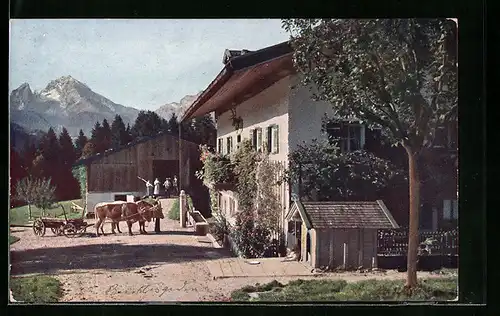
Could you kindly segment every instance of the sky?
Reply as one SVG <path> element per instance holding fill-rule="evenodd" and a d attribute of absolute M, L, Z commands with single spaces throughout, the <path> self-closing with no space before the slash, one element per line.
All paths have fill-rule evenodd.
<path fill-rule="evenodd" d="M 27 82 L 33 90 L 40 91 L 52 80 L 69 75 L 86 84 L 94 91 L 119 104 L 146 110 L 154 110 L 166 103 L 177 102 L 184 96 L 204 90 L 222 69 L 222 58 L 225 49 L 241 49 L 256 50 L 288 40 L 288 34 L 281 29 L 280 19 L 192 20 L 114 20 L 110 19 L 90 20 L 31 20 L 10 20 L 10 44 L 9 87 L 10 91 Z"/>

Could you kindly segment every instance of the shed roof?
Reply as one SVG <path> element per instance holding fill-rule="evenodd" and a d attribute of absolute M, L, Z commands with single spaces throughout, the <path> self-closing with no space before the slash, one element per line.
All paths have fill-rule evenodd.
<path fill-rule="evenodd" d="M 324 229 L 333 228 L 371 228 L 376 229 L 395 228 L 399 227 L 381 199 L 376 201 L 361 201 L 347 202 L 339 201 L 317 202 L 304 202 L 296 201 L 297 206 L 302 217 L 306 217 L 305 221 L 309 223 L 310 228 Z"/>
<path fill-rule="evenodd" d="M 179 139 L 178 136 L 167 131 L 165 132 L 161 132 L 153 136 L 149 136 L 141 137 L 127 144 L 117 148 L 113 148 L 109 149 L 102 153 L 97 154 L 89 157 L 77 160 L 72 166 L 75 167 L 81 165 L 85 165 L 102 158 L 121 151 L 128 148 L 132 147 L 138 144 L 144 143 L 151 140 L 157 139 L 163 136 L 170 136 Z M 181 138 L 181 140 L 192 145 L 198 146 L 198 144 L 185 140 Z"/>

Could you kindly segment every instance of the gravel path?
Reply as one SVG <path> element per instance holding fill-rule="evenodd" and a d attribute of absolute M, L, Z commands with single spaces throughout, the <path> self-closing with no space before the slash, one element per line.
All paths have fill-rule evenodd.
<path fill-rule="evenodd" d="M 12 275 L 46 274 L 55 276 L 63 283 L 64 295 L 61 301 L 209 301 L 225 299 L 234 290 L 250 284 L 270 282 L 274 279 L 285 283 L 298 277 L 267 278 L 247 277 L 220 279 L 214 280 L 207 267 L 206 261 L 231 257 L 227 250 L 214 248 L 207 238 L 194 236 L 190 228 L 180 228 L 178 222 L 165 219 L 161 221 L 161 234 L 155 234 L 153 221 L 146 228 L 149 234 L 139 236 L 137 222 L 133 227 L 134 236 L 128 236 L 125 223 L 121 225 L 122 234 L 110 235 L 110 224 L 105 225 L 104 230 L 108 235 L 101 237 L 95 237 L 95 227 L 89 227 L 87 235 L 71 239 L 63 236 L 54 236 L 49 229 L 44 237 L 35 236 L 31 228 L 11 228 L 12 234 L 21 239 L 10 247 Z M 405 273 L 388 272 L 383 274 L 363 274 L 349 273 L 324 275 L 320 278 L 336 279 L 341 278 L 351 282 L 369 278 L 404 278 Z M 420 277 L 430 276 L 426 273 L 420 273 Z M 300 277 L 305 280 L 310 277 Z"/>

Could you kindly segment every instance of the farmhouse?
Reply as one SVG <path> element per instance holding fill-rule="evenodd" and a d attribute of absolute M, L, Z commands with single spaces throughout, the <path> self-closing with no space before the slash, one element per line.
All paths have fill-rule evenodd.
<path fill-rule="evenodd" d="M 73 166 L 85 168 L 86 180 L 86 210 L 93 210 L 95 204 L 105 201 L 126 200 L 126 195 L 143 196 L 147 193 L 145 184 L 139 177 L 153 182 L 156 177 L 163 183 L 167 177 L 178 176 L 179 189 L 188 190 L 193 184 L 195 171 L 197 167 L 199 152 L 198 145 L 181 139 L 176 136 L 166 133 L 161 133 L 153 137 L 146 137 L 132 142 L 121 148 L 108 150 L 102 153 L 77 161 Z"/>
<path fill-rule="evenodd" d="M 220 154 L 231 156 L 244 139 L 251 139 L 255 150 L 268 150 L 269 158 L 283 169 L 288 168 L 288 155 L 304 143 L 308 143 L 315 139 L 327 139 L 330 134 L 340 139 L 339 144 L 342 150 L 346 152 L 362 149 L 374 152 L 394 162 L 399 161 L 406 168 L 407 160 L 406 154 L 402 148 L 392 148 L 383 144 L 380 139 L 380 131 L 368 129 L 365 125 L 354 120 L 337 123 L 327 126 L 326 134 L 322 130 L 322 121 L 325 116 L 333 117 L 331 103 L 313 100 L 311 89 L 298 84 L 301 78 L 293 68 L 292 49 L 287 41 L 279 44 L 255 51 L 225 50 L 223 57 L 223 69 L 184 114 L 181 120 L 185 121 L 208 113 L 215 112 L 217 131 L 217 150 Z M 435 230 L 456 224 L 457 216 L 457 187 L 456 158 L 449 154 L 457 152 L 457 125 L 438 128 L 436 146 L 426 153 L 427 163 L 423 164 L 421 172 L 422 179 L 432 176 L 442 176 L 441 185 L 426 185 L 422 187 L 421 230 Z M 385 204 L 397 223 L 405 227 L 408 223 L 408 187 L 404 187 L 397 189 L 390 188 L 380 198 Z M 280 216 L 283 233 L 287 234 L 288 228 L 286 216 L 289 212 L 292 204 L 291 195 L 296 194 L 300 197 L 299 183 L 291 185 L 282 182 L 276 189 L 276 198 L 280 204 Z M 235 192 L 230 188 L 219 188 L 218 207 L 224 213 L 230 222 L 234 222 L 235 215 L 238 211 L 238 200 Z"/>

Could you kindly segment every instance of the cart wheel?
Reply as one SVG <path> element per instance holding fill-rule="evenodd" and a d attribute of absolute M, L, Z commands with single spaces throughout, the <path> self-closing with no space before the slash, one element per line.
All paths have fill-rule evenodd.
<path fill-rule="evenodd" d="M 63 233 L 66 237 L 71 238 L 73 238 L 77 236 L 78 235 L 78 231 L 74 225 L 70 223 L 64 225 L 63 229 Z"/>
<path fill-rule="evenodd" d="M 54 234 L 54 235 L 58 236 L 62 235 L 63 231 L 62 233 L 62 226 L 57 226 L 59 227 L 51 228 L 51 230 Z"/>
<path fill-rule="evenodd" d="M 46 229 L 45 225 L 41 219 L 36 219 L 33 223 L 33 230 L 35 235 L 37 236 L 42 237 L 45 235 Z"/>

